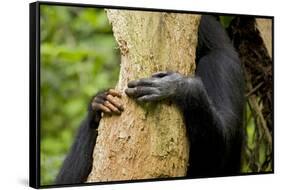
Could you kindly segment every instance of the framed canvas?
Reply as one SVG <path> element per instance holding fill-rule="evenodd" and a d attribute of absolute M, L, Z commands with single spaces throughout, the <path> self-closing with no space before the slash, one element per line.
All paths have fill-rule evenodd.
<path fill-rule="evenodd" d="M 273 109 L 273 37 L 274 17 L 261 15 L 247 15 L 176 10 L 167 10 L 50 2 L 35 2 L 30 4 L 30 186 L 35 188 L 46 187 L 87 185 L 201 178 L 274 173 L 273 134 L 274 130 Z"/>

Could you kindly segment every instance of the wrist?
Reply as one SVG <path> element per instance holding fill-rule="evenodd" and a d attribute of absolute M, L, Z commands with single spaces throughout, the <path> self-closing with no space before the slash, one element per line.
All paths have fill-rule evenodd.
<path fill-rule="evenodd" d="M 95 97 L 93 97 L 88 105 L 88 112 L 87 116 L 89 121 L 90 121 L 90 124 L 91 128 L 97 128 L 98 125 L 101 118 L 101 112 L 94 109 L 93 110 L 92 104 L 93 98 Z"/>
<path fill-rule="evenodd" d="M 186 90 L 187 89 L 188 89 L 189 78 L 188 77 L 184 77 L 183 75 L 183 77 L 179 79 L 176 86 L 175 95 L 175 100 L 177 101 L 183 98 L 184 96 L 185 98 Z"/>

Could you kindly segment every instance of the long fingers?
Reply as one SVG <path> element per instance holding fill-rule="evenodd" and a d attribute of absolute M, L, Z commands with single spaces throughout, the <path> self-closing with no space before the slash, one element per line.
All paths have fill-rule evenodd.
<path fill-rule="evenodd" d="M 121 98 L 121 96 L 122 96 L 120 92 L 114 89 L 109 89 L 108 94 L 113 95 L 111 96 L 115 96 Z"/>
<path fill-rule="evenodd" d="M 157 88 L 151 87 L 140 86 L 139 88 L 139 86 L 137 87 L 131 88 L 127 88 L 125 91 L 126 94 L 130 97 L 134 98 L 138 98 L 142 96 L 154 94 L 159 94 L 159 90 Z"/>
<path fill-rule="evenodd" d="M 158 79 L 155 78 L 145 78 L 143 79 L 135 80 L 128 83 L 128 87 L 131 88 L 133 88 L 137 86 L 153 86 L 155 85 L 155 81 Z"/>
<path fill-rule="evenodd" d="M 111 112 L 111 110 L 102 104 L 94 102 L 93 101 L 92 106 L 93 110 L 99 110 L 105 113 L 106 113 L 110 114 Z"/>
<path fill-rule="evenodd" d="M 110 94 L 109 93 L 106 97 L 107 101 L 109 101 L 112 105 L 113 103 L 113 106 L 117 108 L 121 111 L 125 110 L 124 109 L 124 108 L 120 99 L 115 97 Z"/>
<path fill-rule="evenodd" d="M 119 115 L 120 113 L 121 115 L 121 109 L 119 112 L 119 109 L 113 105 L 113 104 L 106 100 L 103 105 L 110 109 L 111 112 Z"/>
<path fill-rule="evenodd" d="M 124 112 L 124 108 L 120 98 L 121 98 L 121 93 L 113 89 L 111 89 L 106 92 L 100 94 L 95 97 L 92 103 L 92 108 L 95 110 L 99 110 L 110 115 L 112 114 L 116 114 L 120 115 L 123 110 Z"/>
<path fill-rule="evenodd" d="M 138 100 L 136 101 L 143 102 L 151 102 L 161 100 L 161 97 L 159 95 L 155 94 L 150 94 L 152 95 L 146 95 L 136 99 Z"/>

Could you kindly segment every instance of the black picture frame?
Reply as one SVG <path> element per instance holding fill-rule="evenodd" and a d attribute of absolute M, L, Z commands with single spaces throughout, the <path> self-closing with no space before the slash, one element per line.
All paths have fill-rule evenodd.
<path fill-rule="evenodd" d="M 113 181 L 105 182 L 89 183 L 62 185 L 55 185 L 51 184 L 42 186 L 40 183 L 40 128 L 41 124 L 40 103 L 40 76 L 41 74 L 40 69 L 41 65 L 40 52 L 40 5 L 55 6 L 66 6 L 86 8 L 98 8 L 102 9 L 107 8 L 111 9 L 132 10 L 137 10 L 159 12 L 184 13 L 195 14 L 212 14 L 222 16 L 238 16 L 243 14 L 234 14 L 210 12 L 204 12 L 180 10 L 157 9 L 153 8 L 130 7 L 126 7 L 103 5 L 98 5 L 74 3 L 46 2 L 48 1 L 38 1 L 33 3 L 30 3 L 29 8 L 30 21 L 29 25 L 30 53 L 30 66 L 29 64 L 30 72 L 30 78 L 29 83 L 30 87 L 29 98 L 30 103 L 29 108 L 30 108 L 29 117 L 30 124 L 29 131 L 29 185 L 34 188 L 47 188 L 56 187 L 79 186 L 83 186 L 105 184 L 127 183 L 136 182 L 158 181 L 165 180 L 171 180 L 184 179 L 181 177 L 177 178 L 159 179 L 130 180 L 122 181 Z M 274 16 L 254 15 L 248 15 L 250 16 L 254 16 L 258 18 L 266 18 L 272 20 L 272 67 L 274 73 Z M 242 173 L 238 175 L 270 174 L 274 173 L 274 151 L 273 152 L 272 159 L 272 171 L 268 172 L 264 172 Z M 272 151 L 274 148 L 274 118 L 272 118 L 273 125 L 272 128 Z M 273 80 L 272 88 L 273 92 L 272 97 L 274 92 L 274 82 Z M 274 96 L 272 98 L 274 103 Z M 273 113 L 274 107 L 273 106 L 272 111 Z"/>

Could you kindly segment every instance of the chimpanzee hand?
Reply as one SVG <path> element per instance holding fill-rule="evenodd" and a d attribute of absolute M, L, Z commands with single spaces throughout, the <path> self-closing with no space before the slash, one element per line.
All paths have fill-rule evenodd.
<path fill-rule="evenodd" d="M 174 72 L 159 72 L 154 74 L 153 74 L 151 78 L 140 79 L 138 80 L 132 81 L 128 83 L 128 87 L 125 91 L 128 96 L 137 100 L 138 101 L 143 102 L 154 101 L 158 101 L 166 99 L 170 99 L 176 96 L 176 95 L 180 89 L 180 86 L 184 78 L 184 76 L 178 73 Z"/>
<path fill-rule="evenodd" d="M 94 120 L 97 122 L 99 122 L 101 118 L 101 113 L 106 113 L 104 114 L 110 115 L 114 114 L 116 115 L 120 115 L 123 110 L 124 112 L 124 108 L 122 103 L 120 99 L 121 98 L 121 94 L 117 91 L 113 89 L 109 89 L 109 90 L 98 93 L 92 100 L 90 104 L 90 111 L 93 112 L 94 116 Z"/>
<path fill-rule="evenodd" d="M 91 103 L 91 108 L 92 106 L 93 111 L 99 111 L 110 114 L 116 114 L 120 115 L 121 113 L 124 109 L 122 103 L 120 99 L 121 98 L 121 94 L 117 91 L 113 89 L 109 89 L 108 91 L 105 91 L 97 94 L 93 99 Z"/>

